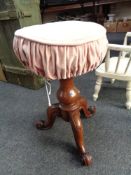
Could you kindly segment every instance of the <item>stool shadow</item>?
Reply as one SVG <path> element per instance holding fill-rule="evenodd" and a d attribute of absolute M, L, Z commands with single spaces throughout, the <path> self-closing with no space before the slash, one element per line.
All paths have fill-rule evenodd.
<path fill-rule="evenodd" d="M 39 144 L 40 142 L 43 146 L 43 144 L 50 147 L 51 150 L 54 150 L 54 147 L 56 151 L 59 149 L 63 150 L 63 152 L 67 152 L 71 155 L 70 160 L 71 162 L 74 161 L 76 162 L 74 163 L 78 165 L 76 165 L 78 168 L 79 164 L 81 167 L 81 161 L 78 150 L 77 149 L 75 146 L 75 142 L 73 146 L 73 144 L 59 139 L 55 137 L 54 139 L 53 136 L 46 136 L 44 133 L 44 137 L 42 134 L 41 136 L 42 138 L 39 137 Z M 73 165 L 74 167 L 74 164 Z"/>

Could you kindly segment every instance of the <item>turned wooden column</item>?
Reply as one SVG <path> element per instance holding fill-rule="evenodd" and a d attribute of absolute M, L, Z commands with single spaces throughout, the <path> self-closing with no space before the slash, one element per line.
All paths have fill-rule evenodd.
<path fill-rule="evenodd" d="M 60 80 L 60 86 L 57 92 L 57 96 L 59 103 L 53 105 L 48 107 L 47 112 L 47 121 L 42 121 L 44 120 L 39 121 L 36 123 L 36 127 L 39 129 L 48 129 L 52 127 L 57 116 L 62 118 L 66 121 L 70 122 L 73 132 L 76 144 L 79 152 L 82 159 L 83 164 L 88 165 L 89 165 L 92 163 L 92 159 L 91 155 L 87 152 L 86 151 L 84 143 L 83 132 L 83 128 L 82 123 L 80 117 L 80 111 L 82 110 L 84 113 L 86 117 L 90 117 L 95 111 L 95 108 L 93 108 L 89 107 L 85 98 L 80 96 L 80 92 L 75 86 L 73 80 L 73 78 L 69 78 L 71 79 Z"/>

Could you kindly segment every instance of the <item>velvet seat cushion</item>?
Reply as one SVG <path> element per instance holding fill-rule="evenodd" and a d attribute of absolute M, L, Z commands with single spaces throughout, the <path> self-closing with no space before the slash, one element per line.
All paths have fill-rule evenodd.
<path fill-rule="evenodd" d="M 13 42 L 13 48 L 16 55 L 23 64 L 29 69 L 35 73 L 43 76 L 48 79 L 65 79 L 73 77 L 84 74 L 95 69 L 102 61 L 106 53 L 107 49 L 107 43 L 108 43 L 106 35 L 106 31 L 104 27 L 98 24 L 93 22 L 71 21 L 63 21 L 61 22 L 55 22 L 25 27 L 16 31 Z"/>

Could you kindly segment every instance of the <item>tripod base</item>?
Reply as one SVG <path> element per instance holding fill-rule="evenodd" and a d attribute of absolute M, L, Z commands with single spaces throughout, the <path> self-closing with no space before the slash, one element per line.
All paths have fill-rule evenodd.
<path fill-rule="evenodd" d="M 45 121 L 41 120 L 36 123 L 37 130 L 38 129 L 42 130 L 44 129 L 48 129 L 52 127 L 55 121 L 56 117 L 60 117 L 64 119 L 65 121 L 70 122 L 73 132 L 76 144 L 81 157 L 82 161 L 84 165 L 90 165 L 92 162 L 92 156 L 88 153 L 86 152 L 84 144 L 83 132 L 83 128 L 82 123 L 80 117 L 80 111 L 84 111 L 83 112 L 86 118 L 91 117 L 91 115 L 95 113 L 96 110 L 95 107 L 89 107 L 85 98 L 80 96 L 80 93 L 78 89 L 74 86 L 73 79 L 67 79 L 65 80 L 60 80 L 60 87 L 57 92 L 57 97 L 59 101 L 59 103 L 53 105 L 48 107 L 47 112 L 47 120 Z"/>

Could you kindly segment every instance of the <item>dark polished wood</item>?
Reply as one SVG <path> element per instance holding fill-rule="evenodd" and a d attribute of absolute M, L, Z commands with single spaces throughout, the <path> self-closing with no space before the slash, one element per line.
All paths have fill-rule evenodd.
<path fill-rule="evenodd" d="M 91 117 L 91 115 L 95 113 L 96 110 L 95 107 L 89 107 L 87 102 L 85 98 L 80 95 L 80 91 L 75 87 L 72 77 L 71 79 L 60 80 L 60 86 L 57 92 L 57 97 L 59 101 L 59 103 L 53 105 L 48 107 L 47 112 L 47 117 L 48 117 L 46 121 L 41 120 L 36 123 L 36 127 L 39 129 L 48 129 L 52 127 L 55 121 L 56 117 L 60 117 L 64 119 L 66 121 L 71 123 L 71 125 L 73 132 L 76 144 L 81 157 L 82 161 L 84 165 L 90 165 L 92 162 L 92 156 L 87 152 L 86 152 L 84 143 L 83 132 L 83 128 L 82 123 L 80 117 L 80 111 L 84 111 L 83 112 L 86 118 Z"/>
<path fill-rule="evenodd" d="M 56 6 L 46 7 L 44 11 L 44 13 L 52 13 L 66 11 L 68 10 L 79 9 L 82 7 L 80 3 L 74 3 L 76 4 L 61 5 L 57 6 L 59 5 Z M 83 3 L 83 6 L 84 8 L 89 7 L 93 7 L 95 5 L 95 6 L 99 6 L 103 5 L 112 4 L 126 2 L 130 2 L 130 0 L 95 0 L 95 4 L 94 1 L 93 0 L 88 2 Z"/>

